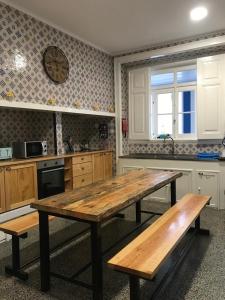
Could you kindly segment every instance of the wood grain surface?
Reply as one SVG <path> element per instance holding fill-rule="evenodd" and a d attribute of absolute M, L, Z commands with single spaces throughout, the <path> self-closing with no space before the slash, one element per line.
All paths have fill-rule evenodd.
<path fill-rule="evenodd" d="M 8 234 L 14 235 L 18 236 L 23 234 L 27 232 L 39 224 L 39 216 L 38 212 L 34 212 L 23 216 L 15 218 L 15 219 L 0 224 L 0 231 L 2 231 Z M 55 217 L 52 216 L 49 216 L 49 220 L 51 220 Z"/>
<path fill-rule="evenodd" d="M 75 190 L 58 195 L 50 197 L 46 199 L 33 202 L 30 206 L 44 212 L 62 215 L 89 221 L 100 222 L 112 216 L 121 210 L 136 202 L 171 182 L 182 176 L 182 173 L 173 171 L 145 170 L 137 170 L 115 177 L 112 179 L 93 184 L 86 187 Z"/>
<path fill-rule="evenodd" d="M 158 269 L 173 250 L 179 242 L 206 205 L 210 201 L 211 197 L 207 196 L 191 194 L 186 194 L 181 200 L 158 219 L 136 238 L 111 259 L 108 263 L 111 268 L 147 279 L 153 279 Z"/>

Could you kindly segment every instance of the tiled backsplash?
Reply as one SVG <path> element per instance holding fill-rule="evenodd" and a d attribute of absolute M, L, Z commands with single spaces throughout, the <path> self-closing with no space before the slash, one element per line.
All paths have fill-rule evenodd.
<path fill-rule="evenodd" d="M 53 118 L 53 113 L 45 112 L 39 112 L 20 110 L 5 109 L 1 108 L 0 111 L 0 147 L 10 146 L 13 141 L 39 140 L 47 140 L 48 144 L 48 150 L 49 154 L 54 154 L 54 141 Z"/>
<path fill-rule="evenodd" d="M 48 98 L 55 98 L 58 106 L 73 107 L 75 101 L 80 101 L 80 108 L 87 109 L 91 109 L 94 104 L 98 105 L 100 110 L 104 111 L 108 111 L 109 107 L 114 105 L 113 70 L 113 58 L 110 56 L 44 23 L 39 21 L 34 18 L 0 2 L 0 74 L 1 78 L 0 83 L 0 95 L 4 97 L 9 90 L 13 90 L 15 96 L 14 100 L 42 104 L 47 104 Z M 50 80 L 45 73 L 42 64 L 42 55 L 44 51 L 50 45 L 58 46 L 63 50 L 69 60 L 70 68 L 69 78 L 65 83 L 57 85 Z"/>
<path fill-rule="evenodd" d="M 115 125 L 114 120 L 100 117 L 91 117 L 83 116 L 68 114 L 62 114 L 62 124 L 63 142 L 68 138 L 68 136 L 72 137 L 73 143 L 76 150 L 80 150 L 80 143 L 88 143 L 90 148 L 114 148 Z M 109 133 L 108 139 L 104 140 L 99 138 L 99 124 L 103 124 L 101 123 L 105 123 L 108 125 Z"/>
<path fill-rule="evenodd" d="M 58 154 L 62 154 L 64 151 L 63 141 L 67 139 L 68 135 L 72 137 L 75 147 L 75 151 L 80 151 L 79 144 L 84 140 L 89 141 L 89 147 L 93 149 L 113 149 L 114 172 L 115 170 L 115 123 L 114 119 L 99 117 L 87 116 L 83 116 L 72 114 L 65 114 L 57 113 L 56 116 L 57 150 Z M 48 154 L 54 154 L 54 130 L 53 113 L 49 112 L 28 111 L 17 109 L 10 109 L 0 108 L 0 147 L 12 146 L 11 145 L 13 141 L 40 140 L 47 140 L 48 144 Z M 100 123 L 104 123 L 108 124 L 109 134 L 108 139 L 104 140 L 99 138 L 99 132 L 98 128 Z"/>
<path fill-rule="evenodd" d="M 72 137 L 73 144 L 76 151 L 80 151 L 80 143 L 84 142 L 89 144 L 89 148 L 94 149 L 113 149 L 113 169 L 115 175 L 116 162 L 116 158 L 115 154 L 116 149 L 115 130 L 115 120 L 107 118 L 99 117 L 83 116 L 68 114 L 62 114 L 62 131 L 63 141 L 67 140 L 68 136 Z M 104 123 L 108 125 L 108 138 L 105 140 L 99 138 L 99 125 Z"/>

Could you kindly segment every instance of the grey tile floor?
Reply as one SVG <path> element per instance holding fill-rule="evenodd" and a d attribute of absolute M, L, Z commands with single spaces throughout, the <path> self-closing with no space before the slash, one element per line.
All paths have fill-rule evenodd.
<path fill-rule="evenodd" d="M 202 213 L 202 226 L 211 230 L 211 237 L 201 236 L 196 237 L 191 249 L 179 269 L 175 274 L 171 282 L 162 291 L 157 299 L 179 300 L 183 299 L 188 300 L 225 300 L 225 211 L 219 211 L 208 208 Z M 10 262 L 10 242 L 0 244 L 0 300 L 23 299 L 42 300 L 53 299 L 72 299 L 76 300 L 91 299 L 91 293 L 85 289 L 55 278 L 51 278 L 51 289 L 47 294 L 40 292 L 39 287 L 39 262 L 28 268 L 29 278 L 28 282 L 23 282 L 17 279 L 5 276 L 4 271 L 4 266 Z M 89 236 L 86 235 L 81 238 L 72 242 L 62 249 L 56 252 L 52 255 L 51 262 L 52 270 L 67 275 L 72 274 L 88 261 L 90 256 L 90 243 Z M 128 278 L 124 275 L 110 270 L 105 264 L 104 269 L 104 299 L 114 299 L 118 300 L 129 299 L 129 295 Z M 126 211 L 126 220 L 116 219 L 104 226 L 103 231 L 103 247 L 106 248 L 134 226 L 134 210 L 131 208 Z M 83 225 L 59 219 L 51 222 L 51 248 L 57 244 L 85 228 Z M 22 260 L 26 261 L 37 255 L 39 251 L 38 236 L 38 229 L 31 231 L 27 240 L 22 243 Z M 150 282 L 142 281 L 142 299 L 149 299 L 154 285 Z M 163 211 L 167 208 L 165 204 L 151 203 L 149 202 L 144 205 L 156 211 Z M 79 278 L 90 282 L 91 277 L 90 269 Z M 120 249 L 124 245 L 120 245 L 112 251 L 105 257 L 105 261 Z M 134 237 L 130 236 L 124 243 L 125 244 Z M 172 256 L 168 264 L 173 260 Z"/>

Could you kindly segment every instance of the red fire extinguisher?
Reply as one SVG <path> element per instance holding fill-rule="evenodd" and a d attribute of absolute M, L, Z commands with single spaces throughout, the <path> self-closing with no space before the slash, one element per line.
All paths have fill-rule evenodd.
<path fill-rule="evenodd" d="M 128 120 L 126 118 L 122 118 L 122 131 L 123 137 L 127 137 L 128 131 Z"/>

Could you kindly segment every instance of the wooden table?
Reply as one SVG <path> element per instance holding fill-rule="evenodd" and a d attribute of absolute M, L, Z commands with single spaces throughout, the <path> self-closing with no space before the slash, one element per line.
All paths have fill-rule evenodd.
<path fill-rule="evenodd" d="M 171 205 L 176 204 L 176 179 L 182 176 L 181 172 L 167 171 L 145 170 L 139 170 L 133 171 L 106 181 L 68 192 L 42 200 L 36 201 L 30 206 L 36 208 L 39 212 L 40 248 L 40 257 L 41 287 L 42 291 L 47 291 L 50 287 L 50 267 L 49 244 L 49 225 L 48 216 L 52 215 L 57 217 L 66 218 L 83 222 L 90 224 L 91 236 L 92 278 L 92 286 L 81 284 L 93 290 L 93 300 L 99 300 L 103 299 L 102 291 L 103 285 L 102 263 L 101 232 L 101 224 L 107 220 L 113 217 L 125 208 L 136 203 L 136 221 L 141 222 L 141 214 L 140 203 L 143 198 L 170 183 L 171 185 Z"/>

